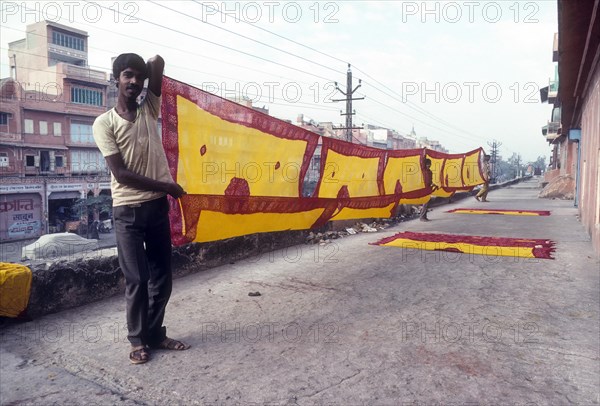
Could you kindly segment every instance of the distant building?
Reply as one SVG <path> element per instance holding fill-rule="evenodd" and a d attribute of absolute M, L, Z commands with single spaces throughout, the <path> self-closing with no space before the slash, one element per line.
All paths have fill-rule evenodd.
<path fill-rule="evenodd" d="M 268 115 L 269 114 L 269 110 L 265 106 L 261 107 L 254 106 L 252 100 L 249 98 L 245 96 L 238 96 L 236 97 L 228 97 L 227 99 L 234 102 L 242 105 L 246 107 L 252 108 L 252 109 Z"/>
<path fill-rule="evenodd" d="M 430 140 L 426 137 L 419 137 L 416 141 L 417 148 L 426 148 L 440 152 L 444 153 L 448 153 L 449 151 L 445 148 L 443 147 L 439 141 L 435 140 Z M 416 139 L 416 134 L 413 127 L 412 131 L 411 132 L 411 136 L 415 137 Z"/>
<path fill-rule="evenodd" d="M 93 140 L 92 125 L 95 118 L 106 110 L 108 80 L 105 73 L 88 67 L 88 36 L 86 32 L 53 22 L 43 21 L 26 26 L 26 37 L 8 44 L 11 77 L 0 80 L 1 102 L 0 117 L 0 239 L 5 240 L 32 238 L 48 232 L 64 230 L 65 220 L 78 218 L 79 213 L 70 213 L 70 208 L 76 199 L 110 192 L 110 180 L 105 161 Z"/>
<path fill-rule="evenodd" d="M 540 89 L 540 96 L 542 103 L 552 104 L 553 108 L 548 121 L 542 128 L 542 134 L 552 148 L 549 165 L 544 176 L 544 181 L 547 183 L 561 176 L 575 176 L 578 151 L 577 148 L 578 144 L 574 140 L 570 139 L 567 132 L 562 130 L 561 119 L 561 100 L 558 96 L 558 92 L 560 84 L 560 80 L 558 68 L 558 63 L 555 66 L 554 78 L 549 80 L 547 86 Z M 559 62 L 559 54 L 558 50 L 559 38 L 558 33 L 554 33 L 552 62 Z M 571 190 L 572 194 L 576 191 Z"/>

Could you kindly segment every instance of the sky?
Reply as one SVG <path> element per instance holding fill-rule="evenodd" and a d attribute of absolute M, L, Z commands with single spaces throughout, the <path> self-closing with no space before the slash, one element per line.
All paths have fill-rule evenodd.
<path fill-rule="evenodd" d="M 124 52 L 136 52 L 146 59 L 159 53 L 166 61 L 165 75 L 224 97 L 240 95 L 250 98 L 255 106 L 268 108 L 271 115 L 294 122 L 299 114 L 319 122 L 345 123 L 345 103 L 331 100 L 346 98 L 336 87 L 346 92 L 346 73 L 350 63 L 353 77 L 353 97 L 365 99 L 353 101 L 353 125 L 370 124 L 393 129 L 406 136 L 413 128 L 418 136 L 438 141 L 452 153 L 466 152 L 479 147 L 489 150 L 489 143 L 495 140 L 501 143 L 499 154 L 506 159 L 514 153 L 520 154 L 524 162 L 535 161 L 538 156 L 549 157 L 551 150 L 540 130 L 550 117 L 551 106 L 540 103 L 539 92 L 555 74 L 552 56 L 553 35 L 557 30 L 557 1 L 228 1 L 203 2 L 188 1 L 3 1 L 0 29 L 0 77 L 9 77 L 8 43 L 25 37 L 25 25 L 46 19 L 88 32 L 88 62 L 90 67 L 110 72 L 112 57 Z"/>

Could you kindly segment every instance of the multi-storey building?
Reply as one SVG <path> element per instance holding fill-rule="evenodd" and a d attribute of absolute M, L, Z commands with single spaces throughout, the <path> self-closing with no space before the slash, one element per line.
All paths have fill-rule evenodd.
<path fill-rule="evenodd" d="M 52 22 L 43 21 L 26 26 L 26 38 L 7 44 L 12 77 L 0 81 L 1 98 L 0 115 L 0 175 L 2 182 L 0 189 L 0 239 L 5 240 L 32 238 L 48 232 L 62 231 L 66 221 L 79 219 L 81 213 L 71 213 L 71 207 L 78 198 L 110 193 L 110 180 L 104 159 L 95 145 L 92 135 L 92 125 L 95 118 L 106 110 L 108 80 L 105 72 L 88 68 L 88 36 L 86 32 Z"/>

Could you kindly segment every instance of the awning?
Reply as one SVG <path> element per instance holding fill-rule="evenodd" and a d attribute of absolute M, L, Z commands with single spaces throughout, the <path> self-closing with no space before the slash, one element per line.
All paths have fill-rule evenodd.
<path fill-rule="evenodd" d="M 13 141 L 3 140 L 1 142 L 0 140 L 0 145 L 6 145 L 18 147 L 33 148 L 53 150 L 68 150 L 69 148 L 63 145 L 54 145 L 40 144 L 22 143 Z"/>
<path fill-rule="evenodd" d="M 27 144 L 26 143 L 22 144 L 23 147 L 36 148 L 42 149 L 57 150 L 68 150 L 68 147 L 67 147 L 63 145 L 56 145 L 36 144 Z"/>
<path fill-rule="evenodd" d="M 61 192 L 52 192 L 48 197 L 49 200 L 68 199 L 77 199 L 81 197 L 81 193 L 76 191 L 63 191 Z"/>

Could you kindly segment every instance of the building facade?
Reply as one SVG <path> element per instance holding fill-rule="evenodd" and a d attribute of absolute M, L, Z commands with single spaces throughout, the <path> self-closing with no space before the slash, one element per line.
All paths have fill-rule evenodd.
<path fill-rule="evenodd" d="M 77 199 L 110 193 L 110 177 L 104 160 L 93 139 L 92 126 L 96 117 L 106 111 L 108 79 L 105 72 L 90 69 L 88 65 L 88 36 L 86 32 L 48 21 L 27 25 L 25 38 L 8 44 L 11 77 L 1 79 L 0 141 L 0 237 L 3 241 L 34 238 L 49 232 L 64 231 L 68 222 L 79 222 L 83 213 L 73 213 L 71 209 Z"/>
<path fill-rule="evenodd" d="M 574 162 L 567 165 L 575 167 L 576 180 L 575 204 L 578 208 L 580 219 L 582 224 L 591 237 L 595 252 L 600 255 L 600 0 L 576 2 L 565 0 L 558 0 L 558 72 L 560 80 L 557 97 L 561 107 L 561 137 L 568 139 L 572 146 L 567 148 L 576 149 Z"/>

